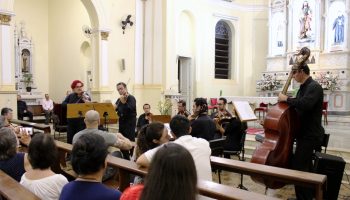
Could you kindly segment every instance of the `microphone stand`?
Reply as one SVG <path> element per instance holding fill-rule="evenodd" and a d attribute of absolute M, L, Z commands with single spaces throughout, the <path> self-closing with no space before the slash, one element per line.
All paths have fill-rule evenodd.
<path fill-rule="evenodd" d="M 108 132 L 108 126 L 107 121 L 108 113 L 106 112 L 103 113 L 104 121 L 104 127 L 107 132 Z"/>

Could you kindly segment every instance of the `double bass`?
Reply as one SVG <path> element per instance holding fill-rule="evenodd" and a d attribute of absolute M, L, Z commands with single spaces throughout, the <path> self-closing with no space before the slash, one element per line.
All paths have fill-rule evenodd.
<path fill-rule="evenodd" d="M 278 167 L 285 168 L 289 168 L 290 166 L 294 140 L 299 128 L 299 121 L 296 110 L 285 102 L 278 102 L 275 106 L 269 108 L 263 124 L 264 128 L 265 138 L 262 143 L 255 150 L 252 156 L 251 162 L 254 163 Z M 292 69 L 281 93 L 286 95 L 293 76 L 293 70 L 297 69 L 307 61 L 310 55 L 310 51 L 307 47 L 303 47 L 297 55 L 297 56 L 301 56 L 292 67 Z M 264 184 L 267 188 L 278 189 L 284 186 L 284 183 L 272 180 L 271 179 L 252 176 L 252 179 L 256 182 Z"/>

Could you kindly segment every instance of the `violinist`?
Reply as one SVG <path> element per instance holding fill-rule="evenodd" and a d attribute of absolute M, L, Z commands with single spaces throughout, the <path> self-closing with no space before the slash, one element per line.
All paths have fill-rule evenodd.
<path fill-rule="evenodd" d="M 119 131 L 123 136 L 127 138 L 131 141 L 135 141 L 136 115 L 137 117 L 136 108 L 136 100 L 134 96 L 128 93 L 126 84 L 123 82 L 119 82 L 116 86 L 118 92 L 120 96 L 116 102 L 115 105 L 115 109 L 118 114 L 119 118 Z M 131 149 L 130 153 L 129 151 L 122 151 L 124 158 L 129 159 L 130 155 Z"/>
<path fill-rule="evenodd" d="M 208 141 L 214 139 L 214 136 L 216 128 L 214 121 L 208 116 L 208 105 L 206 99 L 202 98 L 196 98 L 194 99 L 193 108 L 193 114 L 189 116 L 190 122 L 191 120 L 191 129 L 192 127 L 191 135 L 194 137 L 202 138 L 207 140 Z"/>
<path fill-rule="evenodd" d="M 188 117 L 190 114 L 190 113 L 191 112 L 187 111 L 186 106 L 186 102 L 184 100 L 180 100 L 177 104 L 178 108 L 178 112 L 177 115 L 182 115 L 186 117 L 187 119 Z"/>
<path fill-rule="evenodd" d="M 66 106 L 68 104 L 87 103 L 91 102 L 91 98 L 89 96 L 83 89 L 84 83 L 79 80 L 74 80 L 71 84 L 72 93 L 69 94 L 62 103 L 62 106 Z M 85 129 L 85 124 L 83 118 L 85 116 L 81 116 L 78 118 L 73 118 L 67 119 L 67 143 L 72 144 L 72 140 L 74 135 L 78 132 L 84 129 Z"/>
<path fill-rule="evenodd" d="M 147 103 L 143 105 L 143 107 L 144 113 L 139 116 L 137 123 L 137 131 L 138 131 L 145 125 L 152 123 L 152 118 L 153 114 L 150 111 L 151 108 L 149 104 Z"/>
<path fill-rule="evenodd" d="M 226 98 L 222 98 L 221 96 L 218 101 L 218 111 L 211 114 L 211 117 L 215 123 L 216 127 L 216 131 L 215 138 L 220 138 L 224 135 L 225 129 L 225 127 L 223 127 L 223 123 L 225 122 L 229 123 L 232 117 L 232 115 L 226 108 L 227 102 Z"/>

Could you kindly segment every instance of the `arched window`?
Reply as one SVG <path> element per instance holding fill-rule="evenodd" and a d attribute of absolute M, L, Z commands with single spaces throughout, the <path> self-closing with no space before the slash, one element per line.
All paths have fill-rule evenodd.
<path fill-rule="evenodd" d="M 230 64 L 231 62 L 231 51 L 230 47 L 231 39 L 231 32 L 230 28 L 227 23 L 221 20 L 216 24 L 215 31 L 215 78 L 218 79 L 230 79 L 231 77 L 230 78 L 231 72 L 230 74 L 231 68 Z"/>

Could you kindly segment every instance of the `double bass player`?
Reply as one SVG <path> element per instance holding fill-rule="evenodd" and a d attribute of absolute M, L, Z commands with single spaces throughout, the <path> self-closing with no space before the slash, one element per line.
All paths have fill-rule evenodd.
<path fill-rule="evenodd" d="M 295 98 L 292 98 L 280 93 L 278 97 L 280 102 L 285 102 L 290 106 L 295 108 L 299 118 L 300 124 L 300 129 L 297 133 L 296 138 L 296 148 L 292 163 L 293 169 L 309 172 L 312 168 L 312 157 L 314 150 L 320 146 L 324 131 L 322 124 L 323 89 L 310 75 L 310 69 L 306 63 L 300 63 L 302 64 L 292 66 L 292 72 L 294 80 L 300 83 L 300 88 Z M 312 189 L 296 186 L 295 187 L 296 199 L 305 200 L 313 199 L 314 193 Z M 303 51 L 310 51 L 307 47 L 302 48 L 300 53 L 303 54 Z"/>

